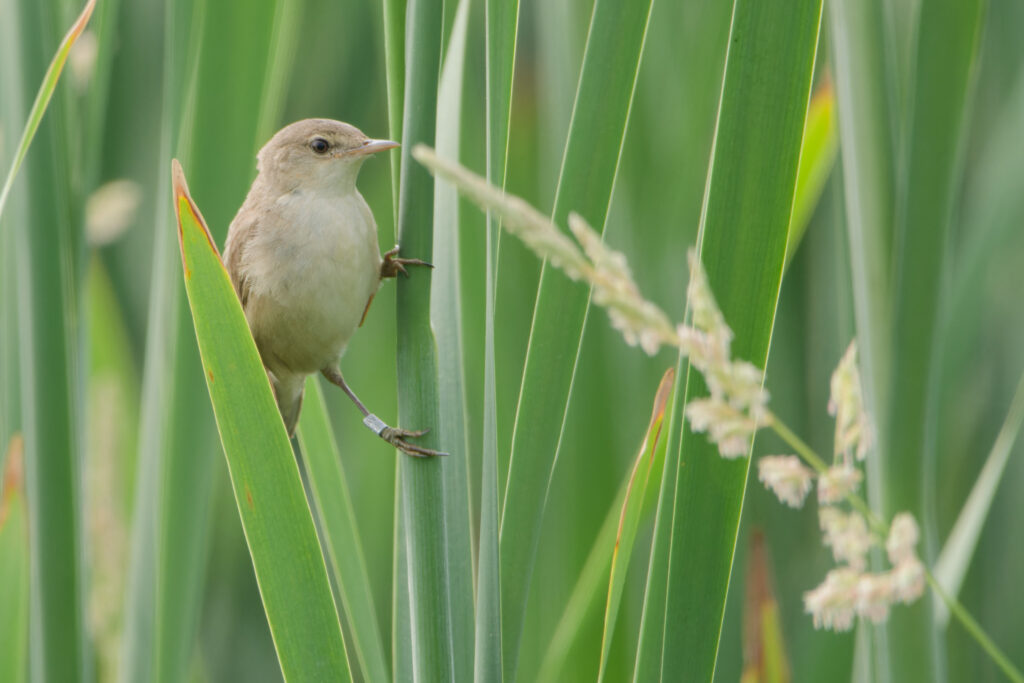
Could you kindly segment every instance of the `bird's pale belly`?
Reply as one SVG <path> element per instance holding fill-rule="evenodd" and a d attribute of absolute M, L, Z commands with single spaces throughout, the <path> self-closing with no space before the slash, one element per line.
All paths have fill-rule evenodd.
<path fill-rule="evenodd" d="M 312 373 L 338 361 L 352 335 L 358 327 L 367 303 L 380 281 L 380 259 L 374 226 L 370 224 L 354 225 L 350 222 L 342 228 L 335 228 L 325 235 L 303 242 L 299 248 L 277 253 L 264 263 L 272 262 L 276 272 L 272 280 L 276 285 L 271 289 L 255 292 L 247 311 L 247 317 L 264 360 L 270 369 L 285 369 L 293 373 Z"/>

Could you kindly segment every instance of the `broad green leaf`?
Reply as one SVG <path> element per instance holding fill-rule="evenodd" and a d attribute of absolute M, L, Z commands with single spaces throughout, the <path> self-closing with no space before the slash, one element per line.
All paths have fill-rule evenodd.
<path fill-rule="evenodd" d="M 449 478 L 442 469 L 458 466 L 441 458 L 414 458 L 398 453 L 401 503 L 406 543 L 413 673 L 416 682 L 455 681 L 455 648 L 470 645 L 453 642 L 453 618 L 461 618 L 461 613 L 453 613 L 453 591 L 471 591 L 473 586 L 452 584 L 452 569 L 467 560 L 455 554 L 466 550 L 460 545 L 447 546 L 445 481 Z M 404 257 L 430 260 L 433 246 L 434 188 L 431 176 L 410 158 L 411 148 L 421 142 L 432 143 L 436 133 L 437 93 L 441 61 L 443 12 L 442 0 L 409 0 L 406 14 L 405 71 L 399 201 L 396 233 Z M 431 272 L 420 268 L 409 278 L 398 278 L 396 308 L 398 325 L 397 354 L 399 427 L 432 430 L 416 443 L 435 450 L 453 447 L 440 442 L 438 428 L 440 420 L 437 348 L 430 324 Z"/>
<path fill-rule="evenodd" d="M 741 683 L 788 683 L 790 679 L 790 669 L 784 646 L 781 620 L 763 535 L 758 531 L 751 536 L 751 550 L 746 580 L 746 591 L 744 609 L 744 669 Z"/>
<path fill-rule="evenodd" d="M 933 571 L 937 581 L 954 598 L 958 595 L 968 569 L 973 559 L 978 542 L 1007 463 L 1024 420 L 1024 376 L 1022 376 L 1007 415 L 980 473 L 938 557 Z M 948 609 L 942 601 L 936 601 L 935 618 L 941 629 L 948 625 L 950 614 Z"/>
<path fill-rule="evenodd" d="M 6 462 L 0 482 L 0 680 L 17 683 L 27 680 L 29 613 L 29 544 L 23 476 L 23 446 L 20 434 L 15 434 L 5 448 Z"/>
<path fill-rule="evenodd" d="M 172 170 L 175 205 L 186 290 L 191 307 L 200 354 L 233 489 L 269 625 L 285 681 L 352 680 L 348 660 L 320 546 L 299 473 L 264 370 L 241 307 L 206 224 L 190 196 L 180 165 L 174 160 Z"/>
<path fill-rule="evenodd" d="M 821 10 L 821 0 L 767 3 L 737 0 L 734 10 L 720 105 L 701 224 L 700 255 L 724 317 L 735 333 L 733 355 L 764 368 L 775 315 L 797 175 L 800 148 L 816 52 Z M 635 679 L 643 682 L 659 675 L 667 680 L 712 681 L 749 463 L 746 459 L 726 461 L 703 436 L 681 429 L 677 410 L 670 425 L 665 482 L 674 482 L 670 488 L 663 485 L 650 568 Z M 686 377 L 684 398 L 676 398 L 677 407 L 707 391 L 695 374 Z"/>
<path fill-rule="evenodd" d="M 95 0 L 88 0 L 80 15 L 65 35 L 44 75 L 16 150 L 15 155 L 0 192 L 0 216 L 1 216 L 13 183 L 55 90 L 63 68 L 72 47 L 87 25 L 95 6 Z"/>
<path fill-rule="evenodd" d="M 961 140 L 973 83 L 984 5 L 983 0 L 940 0 L 921 4 L 909 108 L 907 164 L 896 220 L 895 280 L 893 294 L 893 364 L 898 373 L 888 379 L 892 399 L 888 424 L 889 433 L 881 437 L 884 496 L 881 512 L 885 520 L 902 511 L 910 511 L 923 527 L 922 557 L 927 564 L 933 561 L 938 549 L 933 547 L 936 527 L 925 482 L 934 482 L 936 417 L 939 313 L 943 302 L 953 207 L 962 176 Z M 891 680 L 943 680 L 942 669 L 936 664 L 941 647 L 929 600 L 923 600 L 893 613 L 886 625 Z"/>
<path fill-rule="evenodd" d="M 500 539 L 503 664 L 506 679 L 515 680 L 526 607 L 547 496 L 558 454 L 589 303 L 589 289 L 546 265 L 542 271 L 515 420 L 507 483 L 501 515 Z M 650 14 L 651 0 L 596 0 L 555 200 L 554 222 L 563 226 L 570 211 L 575 211 L 603 234 L 609 203 L 619 163 Z"/>
<path fill-rule="evenodd" d="M 352 648 L 365 679 L 372 681 L 390 679 L 389 669 L 371 589 L 362 543 L 356 521 L 348 481 L 324 402 L 321 384 L 315 375 L 306 380 L 304 403 L 298 425 L 298 437 L 309 482 L 336 584 L 340 594 L 349 631 L 352 635 Z"/>

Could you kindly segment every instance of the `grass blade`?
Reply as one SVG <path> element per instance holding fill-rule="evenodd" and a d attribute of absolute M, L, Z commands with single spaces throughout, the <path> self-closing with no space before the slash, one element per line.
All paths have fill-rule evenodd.
<path fill-rule="evenodd" d="M 314 501 L 324 534 L 324 540 L 352 638 L 352 648 L 365 679 L 371 681 L 390 679 L 377 613 L 372 600 L 372 592 L 361 540 L 355 517 L 348 481 L 327 412 L 320 382 L 315 375 L 307 379 L 304 403 L 298 426 L 298 437 Z"/>
<path fill-rule="evenodd" d="M 884 485 L 883 518 L 890 518 L 898 511 L 909 511 L 922 521 L 925 562 L 933 561 L 937 548 L 933 501 L 927 500 L 933 491 L 935 414 L 936 345 L 954 197 L 961 182 L 963 127 L 971 91 L 983 10 L 982 0 L 946 0 L 922 4 L 910 111 L 906 189 L 898 212 L 893 321 L 894 346 L 893 365 L 900 373 L 889 380 L 892 399 L 888 433 L 880 443 L 891 457 L 883 457 Z M 892 680 L 942 680 L 938 636 L 928 600 L 922 600 L 903 610 L 895 611 L 887 625 Z"/>
<path fill-rule="evenodd" d="M 447 542 L 445 469 L 457 465 L 437 458 L 414 458 L 399 454 L 401 509 L 405 527 L 410 605 L 414 681 L 454 681 L 454 647 L 452 636 L 452 590 L 472 591 L 470 585 L 452 586 L 450 569 L 466 559 L 453 556 Z M 434 188 L 431 176 L 410 159 L 411 147 L 420 142 L 433 143 L 436 131 L 437 90 L 441 56 L 443 9 L 441 0 L 409 0 L 407 13 L 406 70 L 402 140 L 402 161 L 397 233 L 404 257 L 430 259 L 433 245 Z M 420 271 L 407 280 L 400 279 L 397 290 L 399 421 L 404 427 L 433 430 L 417 443 L 436 450 L 443 445 L 438 441 L 439 405 L 436 344 L 430 326 L 431 273 Z"/>
<path fill-rule="evenodd" d="M 598 681 L 605 679 L 612 640 L 625 585 L 625 581 L 636 539 L 642 511 L 648 498 L 648 491 L 659 490 L 664 460 L 666 439 L 663 430 L 665 413 L 671 414 L 672 406 L 669 401 L 674 392 L 675 370 L 670 368 L 664 375 L 658 388 L 649 425 L 629 479 L 619 519 L 617 535 L 612 556 L 601 648 L 601 660 Z"/>
<path fill-rule="evenodd" d="M 737 0 L 734 9 L 717 125 L 701 223 L 701 258 L 722 311 L 735 333 L 734 355 L 764 368 L 772 332 L 794 196 L 801 143 L 816 52 L 821 11 L 821 0 L 767 4 L 749 0 Z M 661 675 L 670 680 L 712 681 L 749 464 L 749 460 L 725 461 L 704 437 L 685 430 L 681 438 L 678 468 L 673 474 L 666 463 L 666 479 L 676 478 L 664 610 L 650 609 L 645 617 L 663 621 L 662 645 L 645 650 L 648 662 L 660 662 Z M 687 378 L 684 402 L 707 391 L 695 375 Z"/>
<path fill-rule="evenodd" d="M 383 24 L 390 140 L 400 140 L 402 133 L 402 118 L 404 95 L 405 69 L 405 30 L 406 0 L 383 0 Z M 393 210 L 396 217 L 398 213 L 400 164 L 393 153 L 390 157 L 391 165 Z"/>
<path fill-rule="evenodd" d="M 835 0 L 828 5 L 831 60 L 835 81 L 846 216 L 858 350 L 865 406 L 874 419 L 876 432 L 881 438 L 888 433 L 889 394 L 892 359 L 891 292 L 895 203 L 895 157 L 892 132 L 895 103 L 887 95 L 891 90 L 878 84 L 890 84 L 891 55 L 887 49 L 884 0 Z M 888 662 L 888 650 L 882 627 L 863 627 L 857 639 L 857 670 L 867 672 L 873 663 Z M 873 509 L 881 509 L 883 474 L 877 448 L 867 461 L 867 492 Z"/>
<path fill-rule="evenodd" d="M 29 553 L 28 524 L 23 485 L 23 450 L 21 436 L 15 433 L 6 449 L 6 462 L 0 482 L 0 680 L 19 683 L 27 679 L 29 609 Z"/>
<path fill-rule="evenodd" d="M 287 681 L 351 680 L 351 674 L 323 558 L 298 471 L 264 371 L 239 302 L 206 225 L 189 194 L 180 165 L 174 161 L 172 175 L 185 282 L 209 390 L 237 504 L 282 672 Z"/>
<path fill-rule="evenodd" d="M 65 63 L 73 45 L 87 25 L 95 6 L 95 0 L 88 0 L 81 13 L 63 38 L 44 76 L 34 102 L 29 112 L 29 116 L 16 149 L 15 155 L 0 192 L 0 216 L 1 216 L 15 178 L 20 168 L 55 90 Z"/>
<path fill-rule="evenodd" d="M 933 572 L 938 582 L 954 599 L 958 594 L 976 550 L 977 544 L 1007 463 L 1024 420 L 1024 376 L 1022 376 L 1005 420 L 982 469 L 938 557 Z M 937 600 L 935 618 L 941 629 L 949 623 L 950 612 L 943 602 Z"/>
<path fill-rule="evenodd" d="M 4 41 L 20 48 L 8 70 L 12 86 L 22 91 L 11 98 L 24 103 L 35 93 L 33 105 L 16 119 L 28 121 L 15 148 L 12 163 L 0 193 L 0 212 L 11 196 L 18 167 L 24 162 L 22 215 L 14 223 L 14 259 L 17 275 L 21 423 L 24 445 L 31 560 L 31 608 L 30 670 L 33 680 L 81 680 L 92 670 L 92 644 L 86 634 L 86 558 L 82 533 L 82 387 L 81 346 L 83 342 L 80 288 L 84 278 L 84 257 L 78 175 L 81 170 L 73 142 L 79 138 L 77 103 L 68 87 L 57 93 L 57 81 L 72 45 L 87 23 L 94 4 L 89 2 L 69 31 L 59 12 L 46 3 L 9 3 L 3 24 Z M 44 120 L 48 104 L 54 113 Z M 44 73 L 40 86 L 33 80 Z M 26 156 L 31 143 L 35 153 Z"/>
<path fill-rule="evenodd" d="M 458 195 L 452 187 L 435 185 L 433 262 L 435 266 L 430 302 L 430 319 L 437 338 L 438 358 L 439 437 L 449 454 L 442 467 L 449 582 L 452 586 L 465 588 L 451 591 L 452 642 L 459 644 L 454 650 L 454 676 L 456 680 L 468 681 L 473 677 L 474 659 L 474 591 L 465 589 L 474 585 L 474 557 L 472 540 L 469 463 L 470 450 L 466 419 L 466 407 L 460 272 Z M 460 0 L 453 21 L 438 89 L 436 145 L 452 158 L 459 158 L 459 143 L 462 132 L 461 117 L 469 10 L 469 0 Z"/>
<path fill-rule="evenodd" d="M 500 544 L 501 502 L 499 488 L 495 330 L 496 285 L 500 237 L 497 218 L 487 211 L 485 244 L 484 403 L 481 478 L 480 540 L 477 583 L 476 641 L 474 680 L 478 683 L 501 682 L 503 673 Z M 486 179 L 504 188 L 506 182 L 513 82 L 519 15 L 519 0 L 485 0 Z"/>
<path fill-rule="evenodd" d="M 506 679 L 515 679 L 525 611 L 547 495 L 557 457 L 588 308 L 588 289 L 546 265 L 542 272 L 517 410 L 501 523 L 502 613 L 503 662 Z M 622 148 L 650 14 L 651 1 L 596 0 L 553 212 L 555 224 L 565 225 L 569 210 L 576 211 L 602 234 Z"/>

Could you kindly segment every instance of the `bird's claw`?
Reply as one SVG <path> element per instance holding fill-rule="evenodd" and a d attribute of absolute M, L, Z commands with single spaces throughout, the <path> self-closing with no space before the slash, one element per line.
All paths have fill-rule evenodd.
<path fill-rule="evenodd" d="M 388 278 L 396 277 L 400 273 L 408 278 L 409 274 L 406 267 L 412 265 L 433 268 L 433 265 L 420 259 L 404 258 L 397 257 L 400 247 L 396 246 L 384 254 L 381 269 L 381 278 Z"/>
<path fill-rule="evenodd" d="M 429 432 L 429 430 L 407 430 L 399 428 L 386 427 L 378 434 L 381 438 L 408 455 L 421 458 L 439 456 L 447 456 L 447 453 L 415 445 L 404 440 L 407 438 L 415 438 L 423 436 Z"/>

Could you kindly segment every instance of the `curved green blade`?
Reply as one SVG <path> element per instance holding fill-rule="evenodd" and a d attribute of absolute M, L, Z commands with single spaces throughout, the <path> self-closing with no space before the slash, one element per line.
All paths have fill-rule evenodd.
<path fill-rule="evenodd" d="M 601 658 L 598 681 L 605 680 L 612 639 L 625 587 L 626 576 L 635 544 L 642 513 L 651 491 L 659 491 L 663 470 L 667 436 L 667 426 L 664 422 L 665 414 L 671 414 L 676 373 L 674 368 L 669 368 L 664 374 L 657 390 L 650 422 L 629 480 L 621 509 L 612 557 L 602 639 Z"/>
<path fill-rule="evenodd" d="M 296 463 L 244 314 L 205 222 L 191 198 L 179 163 L 172 161 L 173 188 L 186 290 L 193 316 L 200 353 L 235 496 L 267 618 L 284 678 L 288 681 L 351 681 L 351 673 L 323 557 Z"/>
<path fill-rule="evenodd" d="M 30 112 L 13 160 L 0 194 L 0 215 L 2 215 L 4 206 L 15 178 L 56 88 L 60 76 L 71 49 L 89 21 L 95 5 L 95 0 L 89 0 L 81 13 L 62 40 L 55 55 L 46 72 Z"/>

